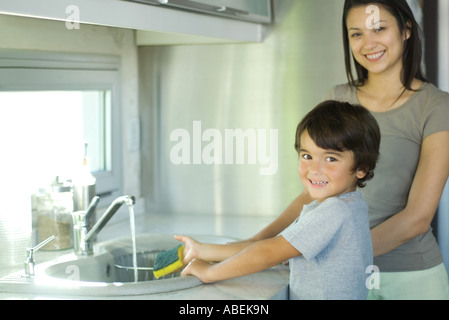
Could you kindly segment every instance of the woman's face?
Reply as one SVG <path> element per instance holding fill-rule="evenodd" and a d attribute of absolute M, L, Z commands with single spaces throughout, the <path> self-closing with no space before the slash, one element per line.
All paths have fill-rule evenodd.
<path fill-rule="evenodd" d="M 372 4 L 369 8 L 362 6 L 351 8 L 348 13 L 347 20 L 347 24 L 349 41 L 353 55 L 360 65 L 367 69 L 369 74 L 382 74 L 390 72 L 401 74 L 404 45 L 404 41 L 408 39 L 410 35 L 408 30 L 405 34 L 401 34 L 396 18 L 390 12 L 379 5 L 374 5 L 377 11 L 372 11 Z M 378 13 L 373 15 L 373 12 Z"/>

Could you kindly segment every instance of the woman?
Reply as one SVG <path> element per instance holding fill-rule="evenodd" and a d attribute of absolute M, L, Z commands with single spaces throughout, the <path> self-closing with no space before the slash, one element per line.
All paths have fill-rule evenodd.
<path fill-rule="evenodd" d="M 449 287 L 447 273 L 437 244 L 430 227 L 449 173 L 449 96 L 426 81 L 420 66 L 422 55 L 422 46 L 419 33 L 419 27 L 406 0 L 345 0 L 343 19 L 343 31 L 348 84 L 334 87 L 326 98 L 358 103 L 370 110 L 378 122 L 382 133 L 379 163 L 373 181 L 362 193 L 370 208 L 370 223 L 374 257 L 374 263 L 380 270 L 380 288 L 370 290 L 370 299 L 449 299 Z M 250 240 L 258 240 L 273 236 L 293 222 L 297 217 L 303 205 L 310 202 L 310 196 L 304 190 L 275 221 Z M 352 76 L 351 59 L 354 63 L 357 77 Z"/>

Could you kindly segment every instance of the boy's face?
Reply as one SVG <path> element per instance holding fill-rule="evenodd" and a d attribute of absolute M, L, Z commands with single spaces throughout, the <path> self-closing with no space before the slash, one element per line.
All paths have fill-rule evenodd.
<path fill-rule="evenodd" d="M 366 173 L 362 170 L 353 171 L 354 161 L 353 153 L 349 151 L 340 152 L 340 151 L 319 148 L 310 137 L 306 130 L 301 136 L 301 140 L 299 158 L 299 167 L 298 169 L 301 180 L 304 186 L 308 191 L 312 198 L 321 202 L 330 197 L 332 197 L 356 190 L 357 179 L 364 177 Z"/>

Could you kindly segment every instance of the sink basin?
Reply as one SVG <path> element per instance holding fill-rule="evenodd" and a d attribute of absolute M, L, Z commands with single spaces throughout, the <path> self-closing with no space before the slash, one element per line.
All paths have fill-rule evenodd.
<path fill-rule="evenodd" d="M 153 270 L 154 264 L 156 259 L 157 253 L 162 252 L 158 250 L 142 252 L 137 253 L 137 263 L 136 274 L 135 273 L 133 265 L 133 254 L 129 254 L 121 256 L 115 258 L 115 281 L 122 282 L 136 282 L 136 275 L 137 273 L 137 281 L 148 281 L 168 279 L 180 277 L 180 272 L 169 274 L 159 278 L 158 279 L 154 277 Z"/>
<path fill-rule="evenodd" d="M 69 261 L 52 265 L 45 269 L 45 274 L 50 277 L 62 279 L 63 280 L 69 278 L 76 281 L 97 282 L 114 283 L 118 282 L 123 283 L 135 283 L 135 278 L 133 264 L 133 253 L 116 256 L 108 252 L 100 255 L 94 258 L 88 258 L 76 261 Z M 167 275 L 158 279 L 155 278 L 152 271 L 157 253 L 163 250 L 152 250 L 137 253 L 137 282 L 154 281 L 159 281 L 167 279 L 180 278 L 180 272 Z"/>
<path fill-rule="evenodd" d="M 154 264 L 156 253 L 171 248 L 179 244 L 171 235 L 143 234 L 136 237 L 137 254 L 138 278 L 135 282 L 132 264 L 132 244 L 130 238 L 122 238 L 102 243 L 95 246 L 96 255 L 87 257 L 78 257 L 72 253 L 64 255 L 54 260 L 36 265 L 35 270 L 36 276 L 32 278 L 23 278 L 23 271 L 15 273 L 0 279 L 0 292 L 9 292 L 32 293 L 85 296 L 110 296 L 143 295 L 169 292 L 186 289 L 201 285 L 201 281 L 194 277 L 180 277 L 179 273 L 168 275 L 156 280 L 151 269 Z M 235 239 L 211 236 L 195 235 L 194 237 L 200 241 L 214 243 L 224 243 Z"/>

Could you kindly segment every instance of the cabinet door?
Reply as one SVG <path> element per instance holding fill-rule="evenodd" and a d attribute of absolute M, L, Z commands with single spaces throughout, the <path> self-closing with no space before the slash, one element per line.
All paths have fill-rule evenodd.
<path fill-rule="evenodd" d="M 219 7 L 223 14 L 237 18 L 253 21 L 265 23 L 271 23 L 271 0 L 194 0 L 200 3 L 207 4 L 212 6 Z"/>
<path fill-rule="evenodd" d="M 189 10 L 232 18 L 261 23 L 271 23 L 271 0 L 130 0 L 132 1 L 156 5 L 171 7 L 180 9 Z"/>

